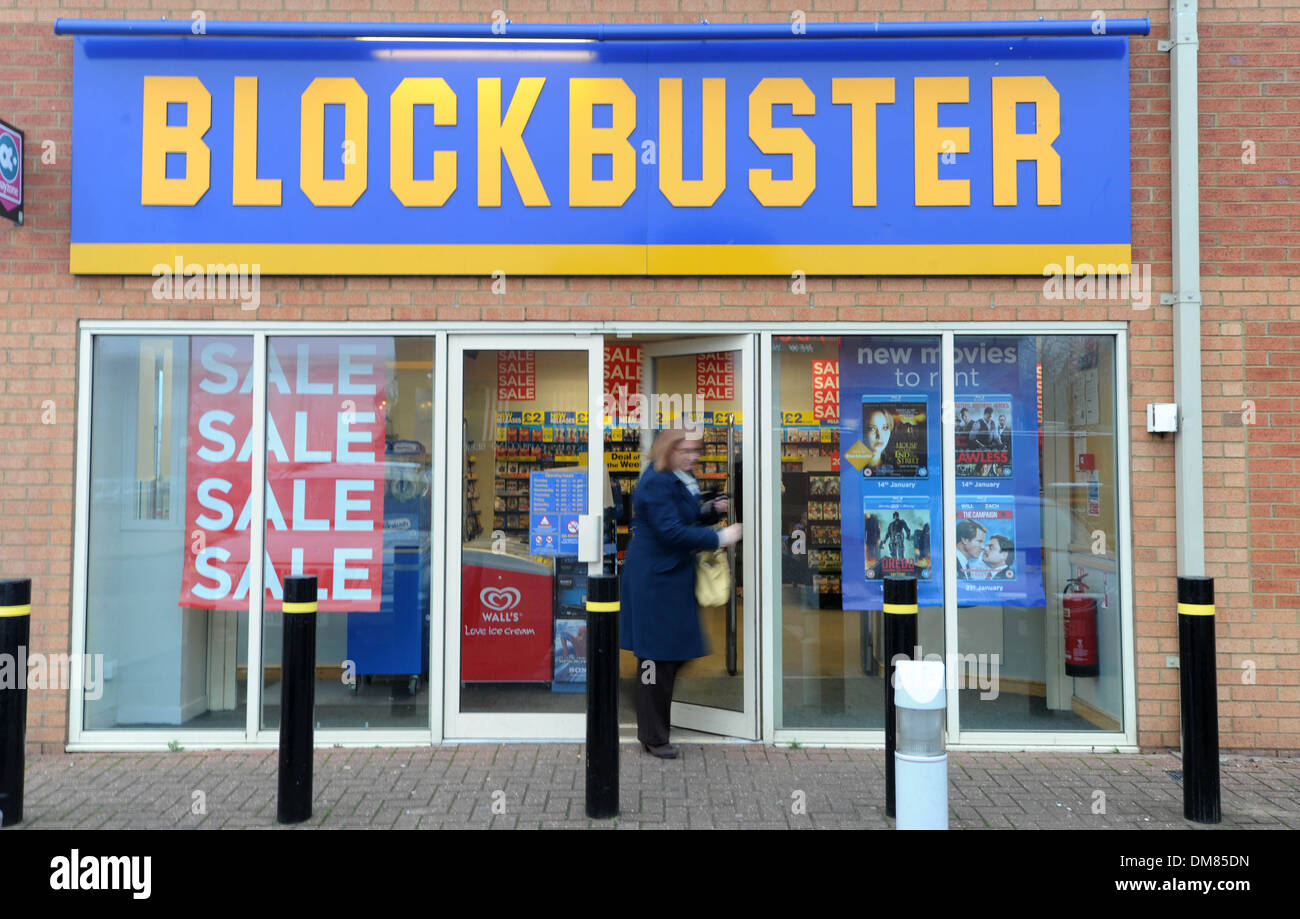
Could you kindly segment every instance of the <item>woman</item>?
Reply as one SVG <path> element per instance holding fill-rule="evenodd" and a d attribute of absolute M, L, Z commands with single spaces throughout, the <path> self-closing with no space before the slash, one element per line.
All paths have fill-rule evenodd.
<path fill-rule="evenodd" d="M 680 664 L 707 654 L 694 593 L 696 553 L 736 544 L 741 537 L 740 523 L 716 531 L 707 525 L 728 509 L 728 498 L 719 498 L 700 506 L 700 490 L 690 472 L 701 452 L 702 441 L 699 433 L 689 436 L 681 429 L 661 430 L 650 451 L 650 462 L 633 491 L 632 533 L 622 577 L 620 634 L 622 647 L 637 656 L 636 703 L 639 739 L 647 751 L 658 758 L 677 758 L 678 750 L 669 744 L 669 722 L 674 680 Z"/>
<path fill-rule="evenodd" d="M 886 455 L 892 435 L 894 424 L 892 414 L 882 407 L 875 407 L 868 415 L 864 434 L 865 444 L 871 453 L 865 460 L 865 468 L 877 468 L 884 464 L 892 464 L 892 451 L 887 461 Z"/>

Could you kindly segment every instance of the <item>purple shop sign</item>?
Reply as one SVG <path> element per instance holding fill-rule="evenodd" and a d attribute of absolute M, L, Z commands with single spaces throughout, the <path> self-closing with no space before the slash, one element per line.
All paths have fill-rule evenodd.
<path fill-rule="evenodd" d="M 0 215 L 19 224 L 23 223 L 23 153 L 24 135 L 21 130 L 0 120 Z"/>

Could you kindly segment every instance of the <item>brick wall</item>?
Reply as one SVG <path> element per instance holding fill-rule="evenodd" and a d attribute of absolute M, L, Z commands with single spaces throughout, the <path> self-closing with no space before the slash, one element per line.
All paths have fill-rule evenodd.
<path fill-rule="evenodd" d="M 1300 472 L 1295 432 L 1300 413 L 1300 190 L 1300 9 L 1290 0 L 1220 0 L 1204 3 L 1200 16 L 1205 477 L 1207 571 L 1217 586 L 1222 745 L 1227 749 L 1300 750 Z M 315 320 L 386 319 L 583 320 L 622 319 L 792 321 L 1120 320 L 1129 322 L 1133 516 L 1139 730 L 1142 747 L 1178 746 L 1177 671 L 1164 668 L 1166 654 L 1176 653 L 1173 441 L 1145 433 L 1145 403 L 1172 400 L 1172 327 L 1169 307 L 1043 300 L 1041 279 L 811 278 L 805 295 L 794 296 L 783 279 L 691 278 L 524 278 L 498 298 L 488 278 L 266 278 L 261 318 Z M 80 319 L 249 319 L 233 305 L 153 303 L 146 278 L 74 277 L 68 273 L 72 39 L 52 35 L 54 17 L 190 18 L 193 8 L 104 0 L 0 0 L 0 115 L 27 130 L 28 224 L 0 232 L 0 532 L 0 573 L 34 577 L 33 651 L 69 651 L 75 429 L 76 331 Z M 674 0 L 530 0 L 505 4 L 490 0 L 208 0 L 199 6 L 209 19 L 418 20 L 485 21 L 500 7 L 516 22 L 787 21 L 796 6 L 749 0 L 696 3 Z M 1148 16 L 1152 35 L 1131 40 L 1133 260 L 1151 265 L 1156 300 L 1170 289 L 1169 68 L 1156 42 L 1168 34 L 1166 4 L 1135 0 L 1104 12 L 1111 17 Z M 802 5 L 809 21 L 1088 18 L 1097 4 L 1061 0 L 816 0 Z M 30 698 L 29 742 L 47 752 L 61 750 L 67 736 L 67 694 L 35 691 Z M 1254 163 L 1242 162 L 1244 141 L 1253 141 Z"/>

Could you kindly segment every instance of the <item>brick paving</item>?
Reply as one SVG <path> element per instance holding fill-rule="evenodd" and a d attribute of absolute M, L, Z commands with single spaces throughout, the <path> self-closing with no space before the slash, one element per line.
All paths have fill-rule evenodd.
<path fill-rule="evenodd" d="M 413 748 L 335 748 L 316 751 L 313 816 L 303 828 L 514 828 L 727 829 L 891 828 L 883 806 L 884 752 L 879 750 L 770 747 L 757 744 L 680 744 L 681 760 L 658 761 L 631 744 L 621 746 L 620 818 L 593 822 L 584 815 L 585 776 L 582 744 L 466 744 Z M 41 755 L 27 758 L 24 827 L 46 829 L 275 828 L 277 750 Z M 1183 768 L 1173 754 L 987 753 L 962 752 L 949 755 L 950 823 L 953 829 L 1161 829 L 1197 827 L 1182 818 L 1182 785 L 1166 771 Z M 1225 756 L 1221 768 L 1223 829 L 1300 829 L 1300 758 Z"/>

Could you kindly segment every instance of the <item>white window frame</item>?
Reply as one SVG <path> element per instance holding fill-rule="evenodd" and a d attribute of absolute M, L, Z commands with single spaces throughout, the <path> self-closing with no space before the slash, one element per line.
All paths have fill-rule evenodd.
<path fill-rule="evenodd" d="M 950 703 L 947 710 L 948 746 L 953 749 L 982 750 L 1107 751 L 1138 752 L 1134 625 L 1130 479 L 1130 413 L 1128 385 L 1128 324 L 1119 322 L 970 322 L 966 323 L 881 323 L 791 324 L 763 334 L 760 390 L 763 394 L 776 392 L 771 348 L 777 336 L 940 335 L 942 344 L 942 400 L 949 405 L 955 400 L 954 362 L 956 337 L 971 335 L 1095 335 L 1115 340 L 1117 481 L 1116 490 L 1120 588 L 1121 680 L 1124 720 L 1121 732 L 960 731 L 958 706 Z M 761 484 L 765 498 L 761 520 L 769 564 L 764 566 L 764 595 L 772 600 L 762 612 L 763 634 L 763 739 L 765 743 L 837 747 L 884 747 L 884 730 L 776 729 L 777 712 L 782 690 L 779 624 L 775 604 L 780 596 L 778 531 L 779 478 L 773 478 L 771 457 L 780 455 L 777 428 L 769 423 L 763 429 L 766 482 Z M 947 552 L 944 579 L 945 652 L 956 650 L 958 614 L 954 554 Z M 947 461 L 942 465 L 944 520 L 953 520 L 956 511 L 955 466 Z M 944 457 L 955 455 L 955 418 L 943 419 L 941 444 Z M 761 410 L 771 414 L 771 405 Z"/>
<path fill-rule="evenodd" d="M 564 322 L 527 322 L 527 335 L 553 334 L 760 335 L 756 418 L 766 419 L 772 410 L 772 342 L 775 335 L 942 335 L 946 371 L 950 366 L 955 335 L 1098 335 L 1114 337 L 1116 376 L 1117 519 L 1121 556 L 1119 562 L 1124 731 L 1077 733 L 1008 732 L 995 734 L 958 731 L 955 707 L 949 709 L 951 747 L 974 750 L 1138 750 L 1130 474 L 1131 438 L 1128 369 L 1128 324 L 1121 322 L 790 323 L 774 328 L 770 323 Z M 110 335 L 252 336 L 256 371 L 264 379 L 267 339 L 274 336 L 416 336 L 435 339 L 433 520 L 447 519 L 448 501 L 446 453 L 451 373 L 446 336 L 458 333 L 507 336 L 522 333 L 518 322 L 257 322 L 189 321 L 130 321 L 84 320 L 79 325 L 71 651 L 79 655 L 85 651 L 91 417 L 93 413 L 93 338 Z M 884 731 L 775 730 L 776 706 L 782 679 L 777 660 L 776 579 L 779 566 L 772 564 L 776 482 L 765 458 L 757 467 L 756 488 L 762 491 L 755 548 L 760 586 L 758 675 L 761 736 L 763 743 L 882 747 Z M 164 750 L 173 739 L 190 749 L 275 747 L 279 732 L 260 730 L 261 680 L 250 680 L 244 730 L 83 730 L 82 672 L 72 667 L 67 750 Z M 429 680 L 430 723 L 426 728 L 394 730 L 322 729 L 316 732 L 317 746 L 421 745 L 445 740 L 443 680 Z M 431 576 L 431 671 L 445 665 L 445 565 L 435 563 Z M 261 590 L 250 590 L 248 662 L 260 659 L 261 630 L 250 627 L 262 618 Z M 776 432 L 771 423 L 759 423 L 760 457 L 780 456 Z M 254 430 L 264 442 L 265 384 L 254 391 Z M 261 469 L 255 462 L 253 500 L 259 517 L 265 479 L 263 449 Z M 447 558 L 447 528 L 438 526 L 433 534 L 433 559 Z M 955 597 L 945 597 L 946 631 L 955 636 Z M 945 476 L 945 514 L 955 511 L 955 490 Z M 954 432 L 950 422 L 943 429 L 944 451 L 951 456 Z M 250 576 L 259 588 L 262 576 L 260 551 Z M 944 398 L 952 398 L 951 372 L 944 372 Z M 951 571 L 944 589 L 956 592 Z"/>

